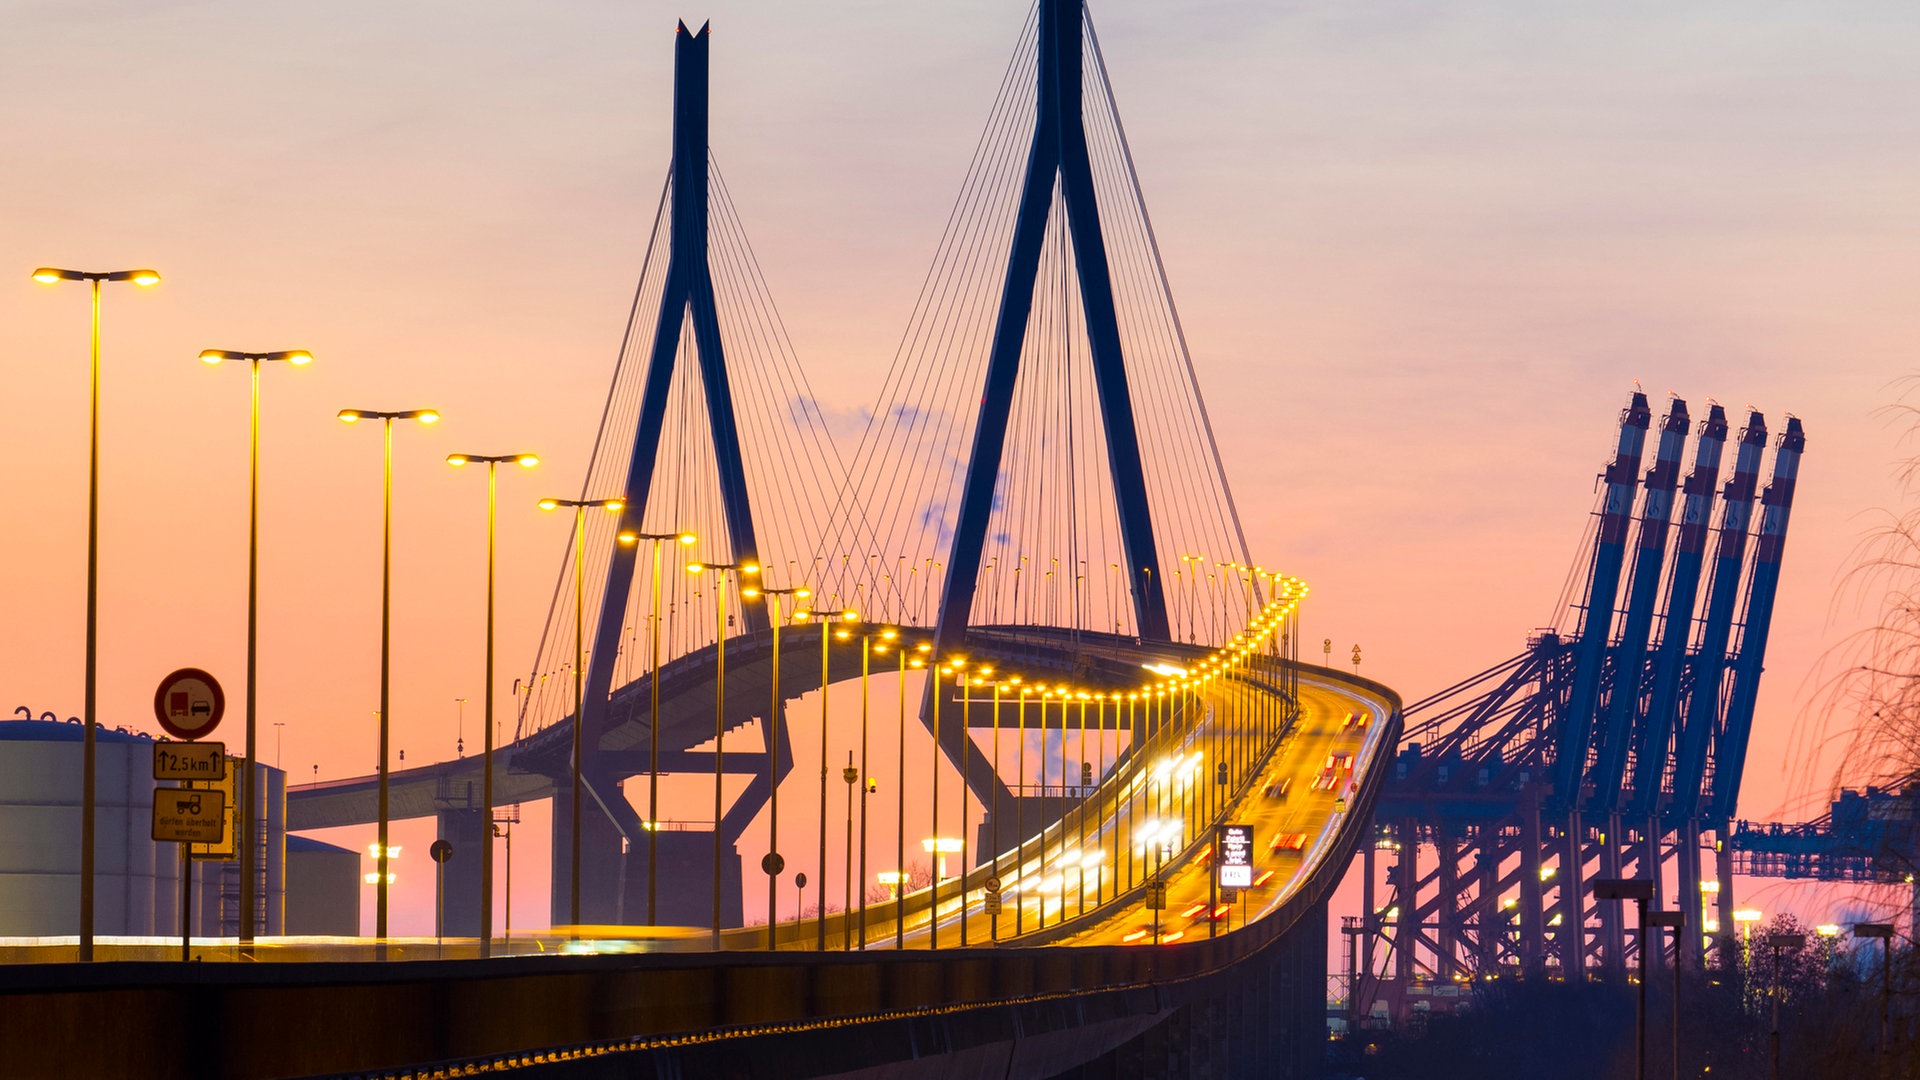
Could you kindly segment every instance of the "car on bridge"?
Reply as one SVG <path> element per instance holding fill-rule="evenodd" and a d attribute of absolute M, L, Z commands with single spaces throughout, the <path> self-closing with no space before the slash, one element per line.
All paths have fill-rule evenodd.
<path fill-rule="evenodd" d="M 1290 792 L 1292 777 L 1288 776 L 1275 779 L 1270 778 L 1270 782 L 1263 789 L 1264 796 L 1271 799 L 1285 800 Z"/>
<path fill-rule="evenodd" d="M 1297 853 L 1303 851 L 1306 841 L 1306 834 L 1302 832 L 1281 832 L 1276 834 L 1270 845 L 1270 851 L 1275 853 L 1288 852 Z"/>

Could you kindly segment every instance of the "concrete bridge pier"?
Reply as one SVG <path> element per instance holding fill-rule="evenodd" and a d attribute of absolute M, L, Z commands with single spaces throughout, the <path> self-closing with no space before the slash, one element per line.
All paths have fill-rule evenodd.
<path fill-rule="evenodd" d="M 583 925 L 611 925 L 621 923 L 621 873 L 624 837 L 591 797 L 581 808 L 581 901 L 579 922 Z M 572 795 L 565 777 L 557 779 L 553 799 L 552 841 L 551 920 L 555 926 L 571 925 L 571 831 Z M 644 847 L 640 854 L 644 865 Z"/>
<path fill-rule="evenodd" d="M 427 872 L 436 874 L 439 893 L 437 933 L 455 937 L 477 937 L 480 931 L 482 846 L 487 842 L 485 817 L 476 800 L 473 806 L 443 806 L 436 810 L 437 838 L 452 844 L 452 857 L 442 866 L 435 866 L 426 851 L 418 861 L 409 859 L 409 872 Z"/>
<path fill-rule="evenodd" d="M 664 830 L 656 833 L 656 913 L 653 921 L 656 925 L 706 927 L 712 923 L 713 831 Z M 647 925 L 647 858 L 645 839 L 630 848 L 626 856 L 622 922 L 627 925 Z M 735 845 L 725 844 L 722 849 L 720 890 L 722 927 L 743 926 L 742 861 Z M 756 866 L 756 880 L 765 886 Z"/>
<path fill-rule="evenodd" d="M 990 860 L 1018 846 L 1024 833 L 1030 850 L 1037 851 L 1037 845 L 1031 842 L 1043 829 L 1051 826 L 1079 802 L 1077 798 L 1055 795 L 1031 795 L 1000 801 L 997 846 L 994 815 L 990 809 L 978 826 L 970 858 L 975 865 Z M 909 862 L 927 858 L 924 854 L 909 852 Z"/>

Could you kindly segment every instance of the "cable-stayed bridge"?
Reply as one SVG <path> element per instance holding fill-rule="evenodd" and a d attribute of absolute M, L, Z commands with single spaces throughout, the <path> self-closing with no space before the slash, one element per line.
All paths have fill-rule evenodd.
<path fill-rule="evenodd" d="M 586 505 L 560 567 L 541 647 L 514 692 L 515 736 L 495 753 L 491 806 L 478 757 L 296 789 L 287 820 L 297 830 L 432 816 L 456 853 L 481 848 L 502 805 L 552 800 L 554 925 L 627 928 L 643 954 L 152 972 L 156 1014 L 199 1000 L 185 1075 L 466 1074 L 527 1069 L 665 1070 L 687 1075 L 1313 1075 L 1323 1051 L 1326 898 L 1359 845 L 1400 728 L 1399 699 L 1385 687 L 1298 661 L 1300 581 L 1258 565 L 1245 543 L 1091 18 L 1080 0 L 1038 0 L 1026 21 L 893 361 L 847 457 L 808 385 L 708 136 L 709 32 L 677 29 L 672 155 L 588 471 L 572 501 Z M 479 862 L 454 858 L 441 893 L 447 932 L 491 939 Z M 71 1071 L 113 1071 L 116 1044 L 61 1045 Z M 1216 865 L 1216 828 L 1232 823 L 1249 865 L 1237 878 Z M 922 838 L 952 869 L 915 883 L 908 853 Z M 711 799 L 664 798 L 660 777 L 708 779 Z M 208 1026 L 270 1025 L 283 1037 L 235 1045 Z M 821 712 L 817 743 L 791 737 L 802 696 Z M 897 761 L 870 753 L 873 726 L 899 724 Z M 744 925 L 747 892 L 768 896 L 772 925 Z M 742 836 L 765 814 L 771 850 L 741 851 Z M 907 876 L 895 895 L 870 896 L 875 870 Z M 85 974 L 26 1009 L 89 993 Z M 938 758 L 908 767 L 909 725 Z M 272 1019 L 301 1009 L 323 1020 L 292 1026 Z"/>

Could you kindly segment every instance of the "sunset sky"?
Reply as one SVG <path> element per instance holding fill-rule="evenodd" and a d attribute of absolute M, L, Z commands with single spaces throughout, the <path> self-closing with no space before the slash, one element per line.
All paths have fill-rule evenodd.
<path fill-rule="evenodd" d="M 0 686 L 33 712 L 80 713 L 86 519 L 86 290 L 30 282 L 35 265 L 158 268 L 157 289 L 110 286 L 105 297 L 101 719 L 150 731 L 154 680 L 186 663 L 216 672 L 236 700 L 244 677 L 247 392 L 244 372 L 195 363 L 200 349 L 311 349 L 315 364 L 264 376 L 261 712 L 295 783 L 371 770 L 378 671 L 379 436 L 333 420 L 340 407 L 439 408 L 444 424 L 396 432 L 395 738 L 410 765 L 453 754 L 456 697 L 477 741 L 484 481 L 441 464 L 450 450 L 537 450 L 540 469 L 502 478 L 501 690 L 532 653 L 568 528 L 531 503 L 579 487 L 667 163 L 673 22 L 713 20 L 713 149 L 824 408 L 871 406 L 1027 11 L 1026 0 L 932 4 L 336 3 L 0 2 L 0 399 L 9 404 L 0 487 Z M 1415 699 L 1519 651 L 1531 627 L 1573 624 L 1552 605 L 1574 561 L 1618 411 L 1639 379 L 1660 412 L 1670 389 L 1702 416 L 1708 400 L 1804 419 L 1809 440 L 1741 810 L 1748 818 L 1817 816 L 1839 756 L 1806 709 L 1818 658 L 1869 615 L 1835 592 L 1851 550 L 1877 510 L 1903 505 L 1891 463 L 1911 448 L 1879 413 L 1914 367 L 1920 272 L 1920 7 L 1893 3 L 1535 5 L 1101 1 L 1093 12 L 1228 473 L 1257 559 L 1312 584 L 1302 635 L 1364 649 L 1363 671 Z M 431 891 L 413 889 L 399 930 L 431 926 Z M 545 895 L 516 883 L 516 921 L 544 919 Z M 430 824 L 402 833 L 424 855 Z"/>

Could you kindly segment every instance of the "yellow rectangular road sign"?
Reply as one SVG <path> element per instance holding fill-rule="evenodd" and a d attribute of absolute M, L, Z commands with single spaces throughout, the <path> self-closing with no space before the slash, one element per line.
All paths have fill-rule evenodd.
<path fill-rule="evenodd" d="M 225 794 L 217 789 L 155 788 L 152 825 L 152 840 L 159 842 L 215 843 L 222 839 L 228 824 Z"/>
<path fill-rule="evenodd" d="M 241 769 L 247 766 L 243 758 L 231 757 L 226 760 L 223 777 L 203 786 L 210 790 L 222 792 L 225 803 L 226 829 L 215 843 L 194 843 L 189 846 L 188 857 L 194 861 L 228 862 L 237 860 L 236 840 L 238 833 L 237 813 L 238 807 L 238 776 Z"/>
<path fill-rule="evenodd" d="M 225 748 L 222 742 L 179 742 L 163 741 L 154 743 L 153 779 L 161 780 L 214 781 L 224 779 L 227 774 Z"/>

